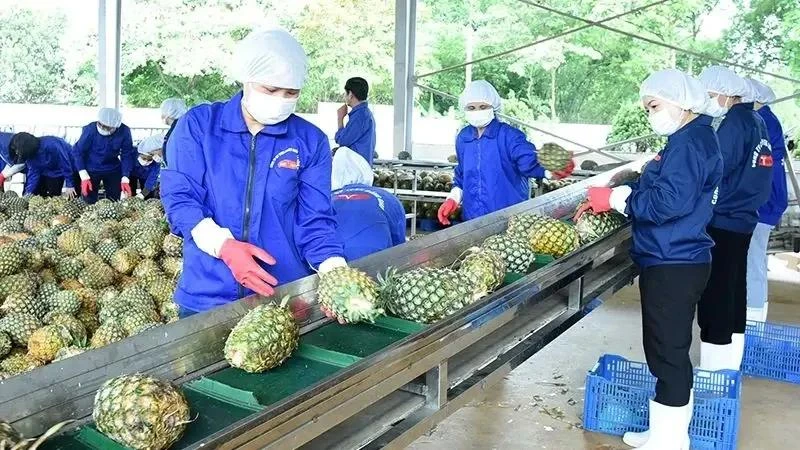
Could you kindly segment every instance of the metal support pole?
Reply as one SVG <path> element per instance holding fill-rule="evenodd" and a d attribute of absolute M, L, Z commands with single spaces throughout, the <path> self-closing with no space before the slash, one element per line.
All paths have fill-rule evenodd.
<path fill-rule="evenodd" d="M 576 310 L 580 309 L 581 305 L 581 300 L 583 297 L 583 276 L 571 282 L 569 286 L 568 291 L 568 308 L 571 310 Z"/>
<path fill-rule="evenodd" d="M 102 107 L 110 107 L 118 109 L 120 105 L 121 57 L 121 6 L 122 0 L 99 0 L 98 17 L 98 79 L 99 83 L 98 94 L 98 104 Z"/>
<path fill-rule="evenodd" d="M 796 200 L 800 205 L 800 184 L 798 184 L 798 181 L 792 165 L 792 156 L 787 149 L 784 161 L 786 168 L 788 171 L 788 175 L 794 191 L 795 193 Z"/>
<path fill-rule="evenodd" d="M 413 80 L 415 61 L 416 0 L 397 0 L 395 10 L 396 19 L 395 24 L 395 59 L 394 82 L 394 145 L 393 154 L 396 158 L 401 151 L 412 153 L 412 130 L 414 95 L 414 84 Z"/>
<path fill-rule="evenodd" d="M 426 385 L 427 389 L 426 396 L 426 403 L 429 408 L 436 410 L 441 409 L 447 402 L 447 392 L 449 387 L 447 361 L 448 360 L 444 360 L 436 367 L 430 370 L 426 374 Z"/>

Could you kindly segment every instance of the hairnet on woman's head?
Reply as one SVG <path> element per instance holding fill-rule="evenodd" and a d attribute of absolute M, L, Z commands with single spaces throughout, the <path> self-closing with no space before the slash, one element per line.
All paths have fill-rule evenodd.
<path fill-rule="evenodd" d="M 757 80 L 751 78 L 747 78 L 744 80 L 750 85 L 752 97 L 747 99 L 743 98 L 743 101 L 753 102 L 754 101 L 763 104 L 770 104 L 776 100 L 776 95 L 772 89 L 767 85 Z"/>
<path fill-rule="evenodd" d="M 731 70 L 725 67 L 717 65 L 713 65 L 705 69 L 700 76 L 700 80 L 706 90 L 713 93 L 720 94 L 732 97 L 739 96 L 746 96 L 749 92 L 750 88 L 744 79 Z"/>
<path fill-rule="evenodd" d="M 339 147 L 336 151 L 333 157 L 331 182 L 332 190 L 337 190 L 351 184 L 359 184 L 372 185 L 374 175 L 372 169 L 367 161 L 361 156 L 347 147 Z"/>
<path fill-rule="evenodd" d="M 489 104 L 496 111 L 500 109 L 501 105 L 501 99 L 495 88 L 488 82 L 484 80 L 475 80 L 466 86 L 459 99 L 459 103 L 460 109 L 464 110 L 469 103 L 481 102 Z"/>
<path fill-rule="evenodd" d="M 120 112 L 113 108 L 101 108 L 98 113 L 98 121 L 103 125 L 114 128 L 118 128 L 121 124 L 122 120 L 122 117 Z"/>
<path fill-rule="evenodd" d="M 640 99 L 649 96 L 658 98 L 674 104 L 684 110 L 700 113 L 704 111 L 708 96 L 706 91 L 698 80 L 679 70 L 675 69 L 668 69 L 660 71 L 654 72 L 642 82 L 640 89 Z"/>
<path fill-rule="evenodd" d="M 142 140 L 137 147 L 138 154 L 148 154 L 163 147 L 164 135 L 162 134 L 157 134 L 148 137 Z"/>
<path fill-rule="evenodd" d="M 235 78 L 242 83 L 253 82 L 286 89 L 302 89 L 307 73 L 307 57 L 300 43 L 286 31 L 278 29 L 270 29 L 252 32 L 238 43 L 233 55 L 233 70 Z"/>
<path fill-rule="evenodd" d="M 184 114 L 186 113 L 187 109 L 185 102 L 179 98 L 169 98 L 164 100 L 161 104 L 161 115 L 167 118 L 176 119 L 180 118 Z"/>

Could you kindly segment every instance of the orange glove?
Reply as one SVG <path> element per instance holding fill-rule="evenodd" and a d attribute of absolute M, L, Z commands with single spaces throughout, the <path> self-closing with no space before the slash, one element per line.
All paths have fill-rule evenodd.
<path fill-rule="evenodd" d="M 441 224 L 446 226 L 450 225 L 449 216 L 454 213 L 458 209 L 458 205 L 454 199 L 448 198 L 440 207 L 438 210 L 438 219 Z"/>
<path fill-rule="evenodd" d="M 590 187 L 587 192 L 587 200 L 584 204 L 580 206 L 573 219 L 577 221 L 587 210 L 591 210 L 596 213 L 606 212 L 611 210 L 610 201 L 610 197 L 613 189 L 606 187 Z"/>
<path fill-rule="evenodd" d="M 81 183 L 81 195 L 85 197 L 89 195 L 89 194 L 93 189 L 93 187 L 91 181 L 91 180 L 86 179 L 88 180 L 82 180 Z"/>
<path fill-rule="evenodd" d="M 573 159 L 570 159 L 567 165 L 564 169 L 560 171 L 556 171 L 552 172 L 552 179 L 557 180 L 569 177 L 573 172 L 575 168 L 575 163 Z"/>
<path fill-rule="evenodd" d="M 129 183 L 123 182 L 121 184 L 121 192 L 125 193 L 127 196 L 128 197 L 132 197 L 132 191 Z"/>
<path fill-rule="evenodd" d="M 4 175 L 0 174 L 0 192 L 3 192 L 4 190 L 4 186 L 6 179 L 6 178 Z"/>
<path fill-rule="evenodd" d="M 274 287 L 278 284 L 276 279 L 268 273 L 257 263 L 256 258 L 270 265 L 274 265 L 277 261 L 264 250 L 248 243 L 229 239 L 223 243 L 219 256 L 221 260 L 228 266 L 237 282 L 243 286 L 263 296 L 269 296 L 274 294 Z"/>

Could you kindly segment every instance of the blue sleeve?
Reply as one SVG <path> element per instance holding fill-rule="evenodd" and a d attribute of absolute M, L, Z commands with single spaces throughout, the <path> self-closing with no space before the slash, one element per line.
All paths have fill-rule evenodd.
<path fill-rule="evenodd" d="M 505 143 L 512 161 L 514 162 L 517 172 L 526 177 L 531 178 L 544 178 L 545 174 L 545 170 L 538 162 L 536 150 L 535 146 L 527 140 L 526 136 L 520 131 L 508 126 L 507 131 L 508 135 Z"/>
<path fill-rule="evenodd" d="M 359 140 L 364 134 L 369 124 L 369 121 L 361 115 L 351 115 L 346 125 L 335 133 L 335 142 L 341 146 L 349 147 Z"/>
<path fill-rule="evenodd" d="M 734 173 L 738 166 L 742 163 L 741 159 L 743 155 L 737 154 L 744 146 L 744 137 L 738 127 L 729 120 L 724 120 L 717 133 L 720 151 L 723 163 L 723 179 L 727 179 L 730 175 Z"/>
<path fill-rule="evenodd" d="M 28 195 L 33 194 L 37 187 L 40 177 L 40 171 L 39 167 L 32 164 L 26 164 L 26 177 L 23 194 Z"/>
<path fill-rule="evenodd" d="M 405 211 L 397 197 L 387 192 L 383 197 L 390 196 L 385 203 L 387 216 L 389 220 L 393 245 L 399 245 L 406 242 L 406 226 Z"/>
<path fill-rule="evenodd" d="M 151 163 L 150 166 L 147 177 L 144 184 L 145 189 L 149 191 L 153 191 L 156 187 L 158 183 L 159 179 L 160 171 L 160 166 L 155 163 Z"/>
<path fill-rule="evenodd" d="M 73 177 L 75 170 L 70 146 L 65 140 L 58 139 L 54 145 L 54 149 L 59 162 L 59 170 L 60 176 L 63 176 L 65 180 L 65 188 L 74 188 Z"/>
<path fill-rule="evenodd" d="M 452 186 L 457 187 L 464 190 L 463 183 L 463 170 L 462 166 L 463 162 L 463 149 L 459 134 L 456 138 L 456 144 L 455 144 L 457 163 L 454 169 L 454 176 Z"/>
<path fill-rule="evenodd" d="M 196 136 L 202 136 L 203 130 L 195 117 L 187 115 L 179 121 L 168 143 L 168 167 L 161 175 L 161 197 L 169 223 L 173 231 L 186 239 L 190 238 L 192 229 L 203 219 L 212 216 L 211 212 L 203 205 L 207 195 L 203 182 L 206 169 L 203 148 Z M 172 151 L 179 147 L 181 151 Z"/>
<path fill-rule="evenodd" d="M 657 225 L 663 224 L 691 213 L 701 192 L 700 186 L 704 185 L 705 161 L 701 161 L 701 152 L 690 142 L 677 143 L 671 152 L 664 152 L 661 162 L 660 174 L 653 184 L 644 189 L 633 190 L 628 198 L 626 212 L 636 220 L 651 222 Z"/>
<path fill-rule="evenodd" d="M 123 177 L 130 177 L 136 158 L 136 151 L 133 145 L 130 129 L 126 126 L 124 130 L 123 140 L 122 142 L 120 160 L 121 158 L 121 169 Z"/>
<path fill-rule="evenodd" d="M 331 178 L 332 160 L 330 147 L 326 138 L 321 134 L 318 139 L 317 148 L 313 150 L 310 163 L 299 172 L 299 184 L 295 222 L 295 240 L 300 254 L 313 268 L 317 268 L 322 262 L 331 257 L 344 257 L 343 244 L 338 240 L 336 232 L 336 224 L 331 195 Z"/>
<path fill-rule="evenodd" d="M 771 149 L 772 147 L 773 152 L 777 149 L 786 149 L 786 143 L 785 145 L 784 135 L 781 124 L 776 120 L 766 123 Z"/>
<path fill-rule="evenodd" d="M 86 170 L 86 162 L 92 143 L 92 132 L 87 125 L 86 127 L 84 127 L 80 137 L 74 146 L 73 159 L 74 164 L 77 171 Z"/>

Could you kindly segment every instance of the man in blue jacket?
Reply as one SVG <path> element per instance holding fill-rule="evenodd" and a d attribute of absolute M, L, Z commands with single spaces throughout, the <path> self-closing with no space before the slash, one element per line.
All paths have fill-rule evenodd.
<path fill-rule="evenodd" d="M 161 167 L 156 159 L 161 152 L 164 139 L 163 135 L 158 134 L 148 137 L 141 141 L 137 147 L 138 156 L 130 176 L 132 190 L 135 194 L 137 187 L 141 188 L 141 194 L 146 199 L 155 198 L 159 198 L 158 186 Z"/>
<path fill-rule="evenodd" d="M 337 110 L 338 130 L 335 135 L 335 142 L 340 146 L 349 148 L 364 158 L 372 166 L 374 153 L 376 145 L 376 134 L 374 117 L 368 106 L 367 100 L 369 87 L 366 80 L 356 77 L 348 80 L 345 84 L 345 103 Z M 348 115 L 348 121 L 345 126 L 344 117 Z"/>
<path fill-rule="evenodd" d="M 98 120 L 85 126 L 79 139 L 74 147 L 74 161 L 81 180 L 81 193 L 87 203 L 92 204 L 98 200 L 98 190 L 101 183 L 104 185 L 106 198 L 116 201 L 120 199 L 121 192 L 131 195 L 129 180 L 130 175 L 136 156 L 132 141 L 130 129 L 122 122 L 122 117 L 118 110 L 110 108 L 102 108 L 98 114 Z"/>
<path fill-rule="evenodd" d="M 372 186 L 373 174 L 371 167 L 363 157 L 346 147 L 339 147 L 333 158 L 332 184 L 334 209 L 336 214 L 338 237 L 343 244 L 346 260 L 351 261 L 405 242 L 406 221 L 404 208 L 399 200 L 391 193 L 383 189 Z"/>
<path fill-rule="evenodd" d="M 185 102 L 179 98 L 168 98 L 163 101 L 160 108 L 162 120 L 170 127 L 163 138 L 162 150 L 166 150 L 167 144 L 171 135 L 175 128 L 180 117 L 181 117 L 186 113 L 187 109 Z M 156 161 L 160 166 L 166 158 L 166 154 L 164 152 L 162 161 Z"/>
<path fill-rule="evenodd" d="M 75 190 L 73 184 L 74 169 L 71 154 L 72 147 L 63 139 L 53 136 L 46 136 L 38 138 L 28 133 L 22 132 L 14 135 L 9 146 L 11 158 L 17 163 L 24 164 L 27 170 L 24 191 L 24 195 L 38 195 L 46 197 L 56 197 L 64 193 L 71 198 L 75 196 Z"/>
<path fill-rule="evenodd" d="M 253 31 L 237 45 L 233 57 L 236 79 L 243 84 L 243 90 L 227 101 L 193 107 L 178 123 L 168 143 L 168 164 L 161 174 L 161 196 L 171 228 L 184 238 L 184 268 L 174 296 L 184 316 L 229 303 L 254 292 L 266 296 L 273 295 L 275 285 L 287 283 L 317 272 L 323 274 L 337 267 L 346 266 L 343 249 L 336 236 L 335 221 L 331 198 L 331 152 L 327 137 L 320 129 L 293 113 L 307 74 L 307 57 L 297 40 L 283 30 Z"/>
<path fill-rule="evenodd" d="M 725 116 L 717 131 L 724 167 L 723 177 L 713 217 L 707 230 L 714 240 L 712 272 L 699 306 L 698 320 L 701 330 L 701 368 L 708 370 L 739 370 L 744 348 L 747 300 L 747 256 L 752 234 L 758 221 L 758 210 L 770 196 L 773 168 L 773 157 L 764 122 L 754 110 L 752 102 L 742 102 L 742 98 L 750 96 L 750 88 L 744 79 L 725 67 L 711 66 L 702 72 L 700 79 L 710 96 L 706 113 L 716 117 Z"/>
<path fill-rule="evenodd" d="M 6 132 L 0 132 L 0 164 L 2 167 L 0 170 L 0 191 L 1 193 L 4 189 L 5 182 L 15 174 L 20 172 L 25 169 L 25 164 L 18 164 L 14 162 L 9 153 L 10 142 L 14 135 L 14 133 Z"/>
<path fill-rule="evenodd" d="M 747 272 L 747 320 L 766 321 L 768 308 L 767 249 L 771 230 L 777 225 L 788 206 L 787 180 L 784 165 L 784 160 L 786 153 L 786 146 L 781 123 L 768 105 L 777 99 L 774 93 L 770 87 L 756 80 L 747 79 L 753 93 L 754 107 L 760 117 L 764 120 L 772 151 L 773 173 L 769 199 L 758 210 L 758 221 L 753 233 L 748 253 Z"/>

